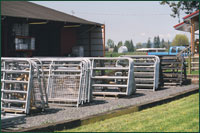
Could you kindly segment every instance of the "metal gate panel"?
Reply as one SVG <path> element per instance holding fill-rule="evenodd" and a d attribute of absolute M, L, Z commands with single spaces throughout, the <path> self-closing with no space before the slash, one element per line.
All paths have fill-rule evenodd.
<path fill-rule="evenodd" d="M 89 60 L 85 58 L 41 58 L 40 60 L 43 62 L 51 61 L 51 63 L 49 67 L 49 73 L 47 90 L 49 101 L 56 103 L 62 103 L 66 104 L 75 105 L 77 106 L 86 102 L 90 102 L 91 98 L 90 79 L 90 65 L 91 65 Z"/>
<path fill-rule="evenodd" d="M 21 58 L 1 58 L 1 73 L 2 71 L 1 78 L 1 84 L 2 82 L 1 89 L 1 95 L 2 93 L 1 102 L 1 109 L 6 112 L 17 112 L 29 114 L 31 107 L 42 108 L 44 109 L 44 101 L 41 86 L 39 85 L 37 89 L 34 88 L 33 81 L 34 78 L 38 80 L 39 83 L 40 81 L 40 77 L 38 77 L 39 74 L 37 66 L 34 62 L 29 59 Z M 40 97 L 36 99 L 36 92 Z"/>
<path fill-rule="evenodd" d="M 95 95 L 130 95 L 134 93 L 135 92 L 135 88 L 134 73 L 133 61 L 131 58 L 125 57 L 97 57 L 95 58 L 90 58 L 92 66 L 91 71 L 92 87 L 94 96 Z"/>
<path fill-rule="evenodd" d="M 158 56 L 150 55 L 126 55 L 121 57 L 129 57 L 133 59 L 134 63 L 134 73 L 135 77 L 136 87 L 137 90 L 142 89 L 148 90 L 149 89 L 153 89 L 154 92 L 157 88 L 158 90 L 159 80 L 159 66 L 160 60 Z"/>

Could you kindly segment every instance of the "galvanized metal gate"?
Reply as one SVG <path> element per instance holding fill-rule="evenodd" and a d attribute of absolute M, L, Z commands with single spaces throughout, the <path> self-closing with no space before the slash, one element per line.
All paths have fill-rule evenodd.
<path fill-rule="evenodd" d="M 1 58 L 1 87 L 1 96 L 2 94 L 1 101 L 1 109 L 6 112 L 17 112 L 29 114 L 31 107 L 41 108 L 44 109 L 44 104 L 43 91 L 42 91 L 40 79 L 38 67 L 37 67 L 36 63 L 28 59 L 22 58 Z M 38 80 L 39 85 L 36 88 L 33 83 L 34 80 Z"/>
<path fill-rule="evenodd" d="M 157 88 L 158 90 L 159 82 L 159 68 L 160 60 L 158 56 L 150 55 L 126 55 L 121 57 L 129 57 L 133 59 L 134 63 L 134 72 L 136 85 L 136 89 L 139 90 L 146 90 L 153 89 L 154 92 Z"/>
<path fill-rule="evenodd" d="M 134 93 L 136 91 L 134 77 L 134 70 L 133 61 L 131 58 L 125 57 L 118 57 L 114 58 L 110 57 L 98 57 L 96 58 L 90 58 L 92 64 L 91 71 L 91 75 L 92 83 L 91 85 L 93 90 L 93 94 L 96 95 L 130 95 Z"/>
<path fill-rule="evenodd" d="M 182 85 L 183 83 L 186 79 L 186 67 L 184 62 L 184 57 L 180 56 L 181 57 L 171 56 L 161 56 L 160 59 L 161 59 L 161 63 L 160 63 L 161 65 L 160 70 L 161 68 L 160 72 L 161 71 L 160 75 L 161 79 L 161 84 L 166 87 L 169 86 L 171 86 Z"/>
<path fill-rule="evenodd" d="M 47 84 L 47 88 L 48 98 L 49 102 L 54 103 L 76 106 L 78 106 L 81 104 L 92 101 L 91 100 L 91 96 L 90 81 L 89 75 L 90 77 L 90 62 L 88 59 L 84 58 L 41 58 L 40 60 L 43 62 L 52 62 L 50 63 L 48 68 L 49 70 L 49 74 Z"/>

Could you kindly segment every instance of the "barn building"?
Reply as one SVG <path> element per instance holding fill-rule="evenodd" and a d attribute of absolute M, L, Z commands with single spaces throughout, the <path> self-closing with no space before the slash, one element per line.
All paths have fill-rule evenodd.
<path fill-rule="evenodd" d="M 105 25 L 99 23 L 93 22 L 64 13 L 36 4 L 30 2 L 24 1 L 1 1 L 1 57 L 20 57 L 43 56 L 83 56 L 87 57 L 94 56 L 104 56 L 105 46 Z"/>

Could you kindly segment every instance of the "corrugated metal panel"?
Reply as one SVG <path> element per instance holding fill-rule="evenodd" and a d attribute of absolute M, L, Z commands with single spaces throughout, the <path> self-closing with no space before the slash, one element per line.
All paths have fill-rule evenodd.
<path fill-rule="evenodd" d="M 94 58 L 95 57 L 103 56 L 103 52 L 101 51 L 92 51 L 91 54 Z"/>
<path fill-rule="evenodd" d="M 75 23 L 86 24 L 99 25 L 103 25 L 101 24 L 85 20 L 71 15 L 54 10 L 46 7 L 35 4 L 30 2 L 22 1 L 1 1 L 1 15 L 4 16 L 18 17 L 27 18 L 37 19 L 48 20 L 58 21 Z"/>
<path fill-rule="evenodd" d="M 101 50 L 102 52 L 103 46 L 101 45 L 91 45 L 91 50 L 93 51 L 97 51 Z"/>
<path fill-rule="evenodd" d="M 94 28 L 91 32 L 91 56 L 103 56 L 103 31 L 101 27 L 98 27 Z"/>
<path fill-rule="evenodd" d="M 84 46 L 84 55 L 87 56 L 103 56 L 103 33 L 102 28 L 97 26 L 98 27 L 92 27 L 94 28 L 88 27 L 82 27 L 82 29 L 80 29 L 78 37 L 79 37 L 77 43 L 77 45 L 82 46 Z M 92 29 L 90 30 L 88 32 L 88 29 Z"/>
<path fill-rule="evenodd" d="M 102 45 L 103 43 L 103 42 L 102 38 L 97 39 L 93 39 L 92 37 L 91 42 L 91 44 L 94 45 Z"/>

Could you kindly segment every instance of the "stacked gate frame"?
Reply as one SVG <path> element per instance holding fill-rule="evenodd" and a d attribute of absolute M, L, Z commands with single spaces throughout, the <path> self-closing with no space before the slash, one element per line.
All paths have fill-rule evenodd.
<path fill-rule="evenodd" d="M 91 67 L 91 78 L 92 82 L 91 84 L 93 92 L 93 95 L 132 95 L 136 91 L 135 87 L 134 74 L 134 67 L 133 60 L 131 58 L 127 57 L 92 57 L 88 59 L 92 60 L 91 61 L 92 66 Z M 127 70 L 127 76 L 122 77 L 112 76 L 95 76 L 94 73 L 95 70 L 101 70 L 99 71 L 108 70 Z M 121 60 L 127 60 L 128 62 L 128 63 L 126 67 L 121 67 L 117 66 L 117 64 L 113 67 L 96 67 L 95 61 L 115 61 L 117 62 Z M 99 83 L 101 84 L 97 84 L 96 85 L 95 80 L 99 80 L 97 79 L 111 79 L 116 81 L 118 79 L 127 79 L 127 83 L 122 85 L 116 83 L 115 85 L 108 83 L 110 84 Z M 95 92 L 94 93 L 95 87 L 115 87 L 114 91 L 115 90 L 117 90 L 116 87 L 122 87 L 126 89 L 126 91 L 124 92 L 119 91 L 117 92 L 107 92 L 103 91 Z M 103 65 L 105 65 L 104 63 Z"/>
<path fill-rule="evenodd" d="M 34 90 L 34 86 L 33 84 L 34 72 L 37 80 L 38 78 L 39 88 L 40 98 L 41 105 L 38 106 L 35 102 L 37 102 L 33 100 L 33 104 L 34 104 L 36 108 L 42 108 L 44 111 L 44 103 L 43 94 L 41 86 L 40 78 L 39 74 L 39 70 L 36 63 L 33 61 L 27 58 L 5 57 L 7 58 L 2 57 L 1 60 L 4 64 L 2 67 L 5 68 L 1 70 L 3 74 L 2 76 L 3 76 L 1 81 L 2 83 L 1 94 L 2 92 L 1 107 L 2 109 L 6 109 L 4 106 L 3 108 L 2 102 L 6 100 L 6 99 L 3 98 L 5 90 L 5 82 L 9 82 L 14 84 L 19 83 L 26 83 L 27 85 L 27 90 L 24 92 L 23 93 L 23 94 L 27 95 L 25 97 L 26 99 L 24 103 L 25 104 L 23 109 L 11 108 L 7 108 L 7 111 L 9 109 L 13 111 L 11 112 L 16 112 L 20 111 L 23 113 L 28 114 L 30 113 L 31 105 L 31 100 L 34 96 L 35 98 Z M 5 80 L 5 76 L 6 72 L 12 73 L 16 73 L 20 74 L 24 73 L 28 73 L 28 80 L 26 81 L 10 80 Z M 5 65 L 6 62 L 14 63 L 18 63 L 18 67 L 21 65 L 22 66 L 27 68 L 23 70 L 13 70 L 18 68 L 12 68 L 11 70 L 9 70 L 7 69 Z M 22 93 L 22 92 L 21 91 L 11 90 L 10 89 L 10 93 Z M 7 101 L 11 103 L 13 101 L 8 99 Z M 14 100 L 15 103 L 20 100 Z M 26 65 L 22 65 L 25 63 L 27 63 Z M 20 64 L 21 63 L 23 64 Z"/>
<path fill-rule="evenodd" d="M 152 55 L 125 55 L 120 57 L 129 57 L 133 59 L 134 63 L 134 67 L 136 87 L 137 90 L 148 90 L 150 89 L 147 89 L 152 87 L 153 91 L 157 90 L 159 87 L 159 70 L 160 60 L 158 56 Z M 152 77 L 153 82 L 152 83 L 154 84 L 148 84 L 144 82 L 141 82 L 141 84 L 137 84 L 139 83 L 136 81 L 141 80 L 137 78 L 137 67 L 152 67 L 154 68 L 153 75 L 153 79 Z M 139 63 L 137 63 L 138 59 L 140 62 L 140 60 L 144 60 L 145 62 L 150 61 L 150 60 L 154 62 L 153 65 L 148 66 L 148 64 L 143 65 Z M 143 88 L 145 89 L 139 89 L 141 88 L 137 86 L 145 87 Z M 146 70 L 148 69 L 144 70 L 144 72 L 148 71 Z"/>
<path fill-rule="evenodd" d="M 51 97 L 51 92 L 48 90 L 50 90 L 52 86 L 51 78 L 53 71 L 52 73 L 53 67 L 56 65 L 53 63 L 58 62 L 79 62 L 84 65 L 80 67 L 83 67 L 79 70 L 81 70 L 80 82 L 79 87 L 79 94 L 76 106 L 78 107 L 79 105 L 84 103 L 89 102 L 92 100 L 92 96 L 91 95 L 92 93 L 90 87 L 90 70 L 91 64 L 89 59 L 85 58 L 69 58 L 63 57 L 59 58 L 57 57 L 53 57 L 51 58 L 38 58 L 42 61 L 40 62 L 51 62 L 49 69 L 49 74 L 47 86 L 47 92 L 50 99 L 53 100 Z M 84 77 L 84 78 L 81 77 L 85 76 Z M 64 97 L 63 101 L 65 99 Z"/>

